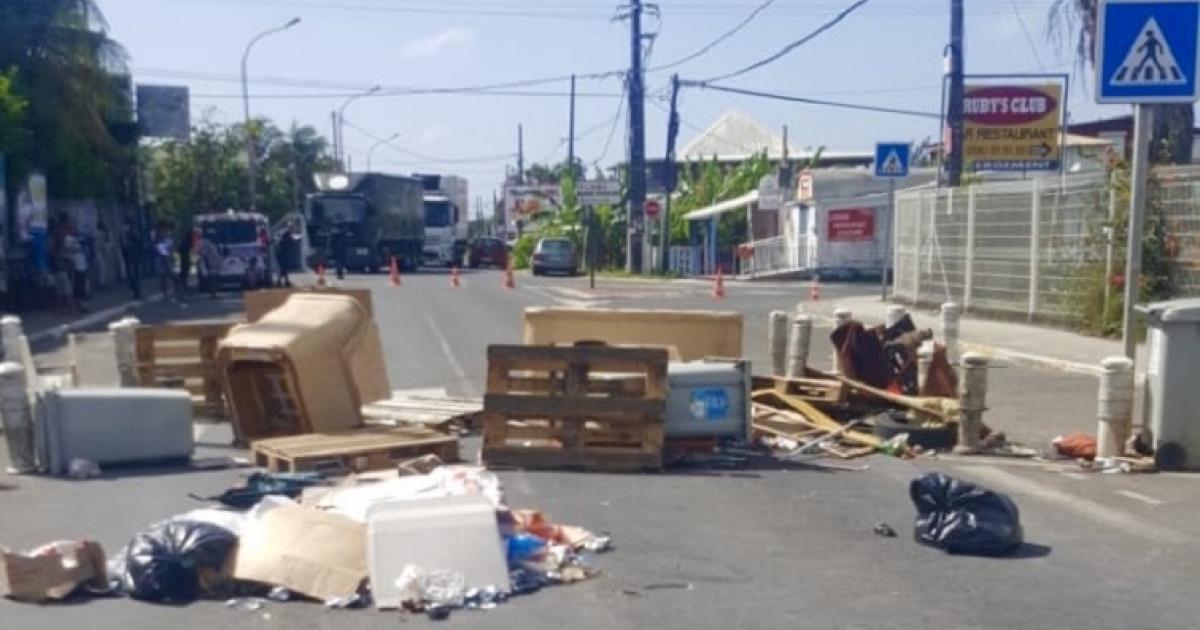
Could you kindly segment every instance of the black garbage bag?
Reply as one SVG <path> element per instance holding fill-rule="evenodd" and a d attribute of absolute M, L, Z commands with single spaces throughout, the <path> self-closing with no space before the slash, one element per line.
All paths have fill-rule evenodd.
<path fill-rule="evenodd" d="M 1024 542 L 1017 505 L 1007 496 L 939 473 L 930 472 L 915 479 L 910 483 L 910 496 L 917 511 L 914 532 L 915 539 L 920 543 L 940 548 L 950 553 L 995 556 L 1009 555 Z"/>
<path fill-rule="evenodd" d="M 121 590 L 135 599 L 164 603 L 188 603 L 198 598 L 202 591 L 202 575 L 218 575 L 238 541 L 236 535 L 225 529 L 208 523 L 188 521 L 168 521 L 134 537 L 125 549 L 124 566 L 119 574 Z"/>
<path fill-rule="evenodd" d="M 220 495 L 204 496 L 189 493 L 189 497 L 199 501 L 218 501 L 224 505 L 238 509 L 249 509 L 269 495 L 285 496 L 293 499 L 300 496 L 304 488 L 321 484 L 324 480 L 322 475 L 314 472 L 284 473 L 255 472 L 246 479 L 244 485 L 228 489 Z"/>

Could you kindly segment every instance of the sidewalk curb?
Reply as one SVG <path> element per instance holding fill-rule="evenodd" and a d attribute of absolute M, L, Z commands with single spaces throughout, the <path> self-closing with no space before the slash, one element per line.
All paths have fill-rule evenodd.
<path fill-rule="evenodd" d="M 1005 361 L 1012 364 L 1052 369 L 1064 372 L 1087 376 L 1100 377 L 1103 371 L 1100 366 L 1091 364 L 1027 353 L 966 341 L 960 341 L 960 348 L 962 352 L 973 352 L 989 358 Z"/>
<path fill-rule="evenodd" d="M 137 300 L 133 300 L 91 313 L 81 318 L 69 322 L 27 335 L 29 344 L 35 344 L 51 340 L 60 339 L 66 335 L 119 317 L 147 303 L 161 301 L 162 295 L 155 295 L 148 298 Z"/>

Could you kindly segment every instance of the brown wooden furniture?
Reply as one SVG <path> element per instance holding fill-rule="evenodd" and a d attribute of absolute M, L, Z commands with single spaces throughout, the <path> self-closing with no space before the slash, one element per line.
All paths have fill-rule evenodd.
<path fill-rule="evenodd" d="M 153 326 L 140 326 L 135 330 L 138 382 L 142 387 L 157 387 L 186 388 L 192 396 L 194 408 L 197 414 L 215 418 L 226 418 L 226 407 L 223 395 L 220 372 L 216 359 L 218 345 L 234 324 L 225 322 Z"/>

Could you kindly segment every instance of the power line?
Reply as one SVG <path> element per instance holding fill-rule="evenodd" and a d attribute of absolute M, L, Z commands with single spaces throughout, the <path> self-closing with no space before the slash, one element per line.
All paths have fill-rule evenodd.
<path fill-rule="evenodd" d="M 394 150 L 426 162 L 453 164 L 488 163 L 506 161 L 512 158 L 515 154 L 500 154 L 488 156 L 449 158 L 442 158 L 430 156 L 396 145 L 393 141 L 382 138 L 366 130 L 347 119 L 343 119 L 344 125 L 373 140 L 380 142 Z"/>
<path fill-rule="evenodd" d="M 704 82 L 715 82 L 737 77 L 769 64 L 781 58 L 800 46 L 810 41 L 831 28 L 843 20 L 849 15 L 871 0 L 857 0 L 852 4 L 844 9 L 833 18 L 820 26 L 802 38 L 786 46 L 778 52 L 762 60 L 736 71 L 708 79 Z"/>
<path fill-rule="evenodd" d="M 1036 45 L 1023 16 L 1019 8 L 1014 0 L 1009 0 L 1009 2 L 1027 41 L 1036 62 L 1040 68 L 1045 68 Z"/>
<path fill-rule="evenodd" d="M 607 157 L 616 131 L 619 125 L 624 109 L 625 102 L 624 95 L 627 88 L 627 84 L 623 89 L 622 94 L 622 98 L 619 103 L 616 113 L 612 119 L 610 128 L 602 150 L 600 154 L 591 164 L 598 165 Z"/>
<path fill-rule="evenodd" d="M 940 114 L 933 112 L 926 112 L 896 108 L 831 101 L 757 91 L 731 87 L 714 85 L 704 82 L 681 82 L 682 84 L 729 93 L 786 101 L 797 102 L 812 105 L 876 112 L 925 118 L 940 119 Z"/>
<path fill-rule="evenodd" d="M 479 91 L 457 91 L 452 94 L 467 96 L 493 96 L 547 98 L 560 98 L 569 96 L 569 92 L 540 91 L 500 90 L 494 91 L 483 90 Z M 340 93 L 299 93 L 255 94 L 254 99 L 274 99 L 278 100 L 299 99 L 342 99 L 362 93 L 346 92 Z M 414 91 L 401 94 L 372 94 L 362 98 L 387 98 L 405 96 L 441 95 L 446 92 Z M 191 93 L 191 98 L 224 99 L 240 99 L 244 97 L 240 94 L 224 93 Z M 575 95 L 582 98 L 601 98 L 606 99 L 623 98 L 620 93 L 580 92 Z"/>
<path fill-rule="evenodd" d="M 695 59 L 705 54 L 740 31 L 756 18 L 759 14 L 769 7 L 776 0 L 767 0 L 758 6 L 738 24 L 707 44 L 688 55 L 673 62 L 649 69 L 648 72 L 656 72 L 676 67 Z"/>

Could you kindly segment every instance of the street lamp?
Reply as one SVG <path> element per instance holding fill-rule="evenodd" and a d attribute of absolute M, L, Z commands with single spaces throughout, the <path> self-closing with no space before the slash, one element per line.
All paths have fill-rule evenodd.
<path fill-rule="evenodd" d="M 248 88 L 247 67 L 248 59 L 253 46 L 267 36 L 287 30 L 301 22 L 301 17 L 295 17 L 283 25 L 266 30 L 254 36 L 247 45 L 241 60 L 241 71 L 242 93 L 244 109 L 244 119 L 246 138 L 246 150 L 248 162 L 249 209 L 254 210 L 256 206 L 256 160 L 251 122 Z"/>
<path fill-rule="evenodd" d="M 372 157 L 373 153 L 380 145 L 391 142 L 401 136 L 401 132 L 396 132 L 390 136 L 379 140 L 373 144 L 372 144 L 367 153 L 366 170 L 368 173 L 372 172 L 371 163 L 372 165 Z"/>
<path fill-rule="evenodd" d="M 336 152 L 341 167 L 344 172 L 346 167 L 344 139 L 344 113 L 347 107 L 354 101 L 364 97 L 372 95 L 378 92 L 382 89 L 380 85 L 375 85 L 366 91 L 353 95 L 346 99 L 338 109 L 337 120 L 337 141 L 338 147 Z"/>

